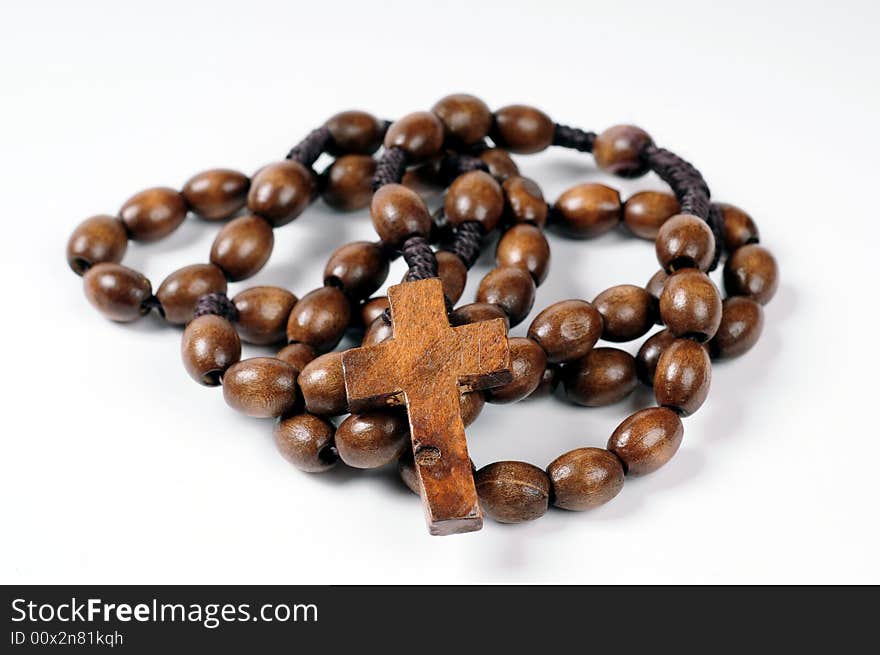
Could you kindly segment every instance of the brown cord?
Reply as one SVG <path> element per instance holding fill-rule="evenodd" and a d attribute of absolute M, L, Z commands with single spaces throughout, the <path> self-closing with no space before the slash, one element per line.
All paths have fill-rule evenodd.
<path fill-rule="evenodd" d="M 325 126 L 321 126 L 311 132 L 299 143 L 290 150 L 285 158 L 296 161 L 307 167 L 311 167 L 325 150 L 330 143 L 332 138 L 329 129 Z"/>
<path fill-rule="evenodd" d="M 443 157 L 440 167 L 440 178 L 445 181 L 447 186 L 456 178 L 465 173 L 477 170 L 488 172 L 489 168 L 485 162 L 478 157 L 462 153 L 449 152 Z"/>
<path fill-rule="evenodd" d="M 467 269 L 471 268 L 479 256 L 483 239 L 485 232 L 483 225 L 476 221 L 468 221 L 457 226 L 453 240 L 448 250 L 460 258 Z"/>
<path fill-rule="evenodd" d="M 235 322 L 238 318 L 238 310 L 224 292 L 213 292 L 199 297 L 196 302 L 193 314 L 193 318 L 205 315 L 216 315 L 225 318 L 231 322 Z"/>
<path fill-rule="evenodd" d="M 372 184 L 372 188 L 374 192 L 386 184 L 397 183 L 401 181 L 406 168 L 407 161 L 405 152 L 401 148 L 393 147 L 384 151 L 378 161 Z"/>
<path fill-rule="evenodd" d="M 597 135 L 593 132 L 588 132 L 580 129 L 559 124 L 555 124 L 552 144 L 558 146 L 569 148 L 583 152 L 592 152 L 593 144 Z"/>
<path fill-rule="evenodd" d="M 427 239 L 421 236 L 412 236 L 405 241 L 402 247 L 402 254 L 409 268 L 404 280 L 409 281 L 421 280 L 437 276 L 438 266 L 436 256 Z"/>

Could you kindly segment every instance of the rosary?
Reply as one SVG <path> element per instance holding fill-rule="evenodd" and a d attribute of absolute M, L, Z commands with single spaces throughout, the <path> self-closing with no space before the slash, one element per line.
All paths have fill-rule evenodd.
<path fill-rule="evenodd" d="M 683 439 L 682 419 L 699 410 L 709 391 L 712 359 L 738 358 L 755 344 L 763 328 L 763 306 L 773 297 L 778 283 L 777 266 L 751 217 L 736 206 L 711 202 L 709 188 L 698 170 L 633 125 L 618 125 L 598 134 L 558 124 L 533 106 L 511 105 L 493 112 L 478 98 L 458 93 L 439 100 L 429 112 L 414 112 L 390 124 L 362 111 L 339 112 L 293 148 L 283 160 L 263 166 L 251 178 L 230 169 L 207 170 L 192 177 L 181 190 L 153 187 L 130 197 L 116 216 L 96 215 L 79 224 L 68 241 L 67 263 L 83 279 L 86 298 L 108 319 L 128 323 L 155 310 L 167 323 L 184 326 L 181 354 L 186 373 L 203 386 L 221 386 L 226 404 L 250 416 L 275 418 L 274 437 L 280 452 L 301 471 L 322 472 L 342 462 L 354 468 L 375 468 L 397 461 L 402 481 L 422 499 L 430 534 L 444 535 L 481 529 L 483 513 L 505 524 L 537 519 L 552 505 L 567 510 L 587 510 L 608 502 L 621 491 L 625 476 L 652 473 L 672 458 Z M 560 383 L 569 401 L 589 408 L 622 401 L 640 382 L 653 387 L 657 406 L 636 411 L 613 431 L 605 448 L 581 447 L 561 455 L 543 469 L 523 461 L 498 461 L 477 470 L 468 455 L 465 431 L 487 402 L 501 404 L 552 394 Z M 545 226 L 577 240 L 593 238 L 621 225 L 637 238 L 653 240 L 660 268 L 644 287 L 626 284 L 607 289 L 590 302 L 578 298 L 554 303 L 536 314 L 524 338 L 508 337 L 508 330 L 528 317 L 551 262 Z M 255 286 L 228 298 L 227 283 L 251 278 L 265 265 L 273 250 L 273 231 L 296 219 L 318 197 L 344 212 L 368 207 L 379 241 L 343 244 L 328 259 L 322 286 L 299 298 L 281 287 Z M 617 190 L 598 183 L 578 184 L 548 205 L 537 183 L 521 175 L 509 153 L 534 154 L 552 145 L 592 154 L 601 170 L 629 179 L 654 171 L 672 192 L 639 191 L 623 202 Z M 188 265 L 170 274 L 155 291 L 144 275 L 121 264 L 129 240 L 152 243 L 176 230 L 190 211 L 205 221 L 225 222 L 213 242 L 208 263 Z M 495 267 L 480 281 L 476 302 L 457 306 L 469 272 L 491 234 L 499 229 Z M 401 255 L 409 268 L 403 280 L 384 296 L 372 297 L 387 279 L 390 262 Z M 241 358 L 241 342 L 284 345 L 274 357 Z M 643 343 L 636 356 L 596 342 L 627 342 L 645 336 L 656 323 L 665 327 Z M 442 206 L 432 214 L 420 191 L 446 189 Z M 346 332 L 363 334 L 360 348 L 335 351 Z M 724 297 L 707 275 L 723 262 Z M 336 158 L 327 169 L 315 173 L 314 164 L 323 153 Z"/>

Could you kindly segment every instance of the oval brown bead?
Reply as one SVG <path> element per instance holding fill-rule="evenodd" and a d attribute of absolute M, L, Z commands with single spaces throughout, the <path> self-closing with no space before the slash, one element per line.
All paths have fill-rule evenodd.
<path fill-rule="evenodd" d="M 332 137 L 327 149 L 330 154 L 336 156 L 348 154 L 362 154 L 369 155 L 375 152 L 382 143 L 385 128 L 382 122 L 370 113 L 358 110 L 347 110 L 339 113 L 331 117 L 325 124 Z"/>
<path fill-rule="evenodd" d="M 760 304 L 749 298 L 738 296 L 734 296 L 724 300 L 722 304 L 722 318 L 718 329 L 715 335 L 709 343 L 709 347 L 712 357 L 720 359 L 730 359 L 740 356 L 752 348 L 760 337 L 763 327 L 763 310 Z"/>
<path fill-rule="evenodd" d="M 554 132 L 554 123 L 545 113 L 534 107 L 523 105 L 508 105 L 496 111 L 494 124 L 491 132 L 492 140 L 499 146 L 515 153 L 528 154 L 540 152 L 552 144 Z"/>
<path fill-rule="evenodd" d="M 334 427 L 330 422 L 320 417 L 307 413 L 299 413 L 281 418 L 274 428 L 274 439 L 279 452 L 298 469 L 307 472 L 323 472 L 333 467 L 339 460 L 334 443 Z"/>
<path fill-rule="evenodd" d="M 555 506 L 567 510 L 580 511 L 592 509 L 610 501 L 621 491 L 624 483 L 624 468 L 617 456 L 605 449 L 588 447 L 576 449 L 563 454 L 548 465 L 547 472 L 552 485 Z"/>
<path fill-rule="evenodd" d="M 663 269 L 668 273 L 687 268 L 698 268 L 706 272 L 712 263 L 715 250 L 715 240 L 712 231 L 706 222 L 696 216 L 688 214 L 678 214 L 667 220 L 660 228 L 655 243 L 655 248 L 658 261 Z"/>
<path fill-rule="evenodd" d="M 632 125 L 616 125 L 604 131 L 595 138 L 592 151 L 597 164 L 601 169 L 616 175 L 629 178 L 641 176 L 650 169 L 642 156 L 644 149 L 653 142 L 650 135 L 642 129 Z"/>
<path fill-rule="evenodd" d="M 150 310 L 143 304 L 152 294 L 150 281 L 137 271 L 116 263 L 99 263 L 88 270 L 83 277 L 85 295 L 91 304 L 108 319 L 120 322 L 130 322 L 146 314 Z"/>
<path fill-rule="evenodd" d="M 671 408 L 680 415 L 687 416 L 696 412 L 707 398 L 711 382 L 711 362 L 706 347 L 689 339 L 677 339 L 664 349 L 657 363 L 654 380 L 654 392 L 658 405 Z"/>
<path fill-rule="evenodd" d="M 193 318 L 193 312 L 197 301 L 201 296 L 211 293 L 225 293 L 227 288 L 227 282 L 222 270 L 213 264 L 194 264 L 177 270 L 169 275 L 160 285 L 156 293 L 164 319 L 173 324 L 185 324 Z"/>
<path fill-rule="evenodd" d="M 453 326 L 457 326 L 500 318 L 504 320 L 508 328 L 510 327 L 510 320 L 507 314 L 497 305 L 481 302 L 476 302 L 457 307 L 450 315 L 450 322 Z"/>
<path fill-rule="evenodd" d="M 549 268 L 551 255 L 549 243 L 540 228 L 529 224 L 518 224 L 507 230 L 499 241 L 496 252 L 496 262 L 499 267 L 508 266 L 518 267 L 529 272 L 537 284 L 541 284 L 546 278 Z"/>
<path fill-rule="evenodd" d="M 645 341 L 640 348 L 636 356 L 636 369 L 639 380 L 647 386 L 652 387 L 656 370 L 657 363 L 664 350 L 673 342 L 678 338 L 667 330 L 664 329 L 654 334 Z"/>
<path fill-rule="evenodd" d="M 248 177 L 240 172 L 228 169 L 210 169 L 196 174 L 187 181 L 182 190 L 182 194 L 190 208 L 195 214 L 206 220 L 212 221 L 223 220 L 230 217 L 243 208 L 246 204 L 250 181 Z"/>
<path fill-rule="evenodd" d="M 637 385 L 637 381 L 634 358 L 626 352 L 615 348 L 594 348 L 583 357 L 562 366 L 562 379 L 568 399 L 577 404 L 590 407 L 597 407 L 613 404 L 622 400 L 632 392 Z"/>
<path fill-rule="evenodd" d="M 559 197 L 554 206 L 558 220 L 556 224 L 566 235 L 576 238 L 593 238 L 611 230 L 619 223 L 621 215 L 621 203 L 618 191 L 605 185 L 594 183 L 586 183 L 570 188 Z"/>
<path fill-rule="evenodd" d="M 519 401 L 530 395 L 540 384 L 547 362 L 546 355 L 543 349 L 534 341 L 528 338 L 513 337 L 509 339 L 510 365 L 512 380 L 506 384 L 485 390 L 484 394 L 488 402 L 495 404 L 507 404 Z"/>
<path fill-rule="evenodd" d="M 445 214 L 448 220 L 454 225 L 472 221 L 479 222 L 487 234 L 496 228 L 500 220 L 504 207 L 504 197 L 500 185 L 488 173 L 477 170 L 465 173 L 457 177 L 449 187 L 445 200 Z"/>
<path fill-rule="evenodd" d="M 730 296 L 746 296 L 763 305 L 770 301 L 775 294 L 778 286 L 778 269 L 776 261 L 772 254 L 765 248 L 757 244 L 749 244 L 739 248 L 728 258 L 724 268 L 724 283 L 725 289 Z"/>
<path fill-rule="evenodd" d="M 441 250 L 436 253 L 436 257 L 438 266 L 438 276 L 441 281 L 444 294 L 452 303 L 458 302 L 465 288 L 467 280 L 467 269 L 461 259 L 456 255 L 450 252 Z"/>
<path fill-rule="evenodd" d="M 379 244 L 366 241 L 356 241 L 338 248 L 330 257 L 324 269 L 324 285 L 339 287 L 350 299 L 359 300 L 368 297 L 380 287 L 386 279 L 389 271 L 389 259 Z"/>
<path fill-rule="evenodd" d="M 386 184 L 376 191 L 371 202 L 371 218 L 376 231 L 382 241 L 393 246 L 399 246 L 411 236 L 427 237 L 430 233 L 432 225 L 432 219 L 425 203 L 417 193 L 400 184 Z"/>
<path fill-rule="evenodd" d="M 603 318 L 603 326 L 602 339 L 613 342 L 624 342 L 633 340 L 647 333 L 654 324 L 657 313 L 656 302 L 648 292 L 641 287 L 630 285 L 617 285 L 602 292 L 593 301 L 593 305 Z"/>
<path fill-rule="evenodd" d="M 668 277 L 667 273 L 662 269 L 660 269 L 652 276 L 646 285 L 645 289 L 653 298 L 659 302 L 660 294 L 661 296 L 666 281 Z"/>
<path fill-rule="evenodd" d="M 494 148 L 482 151 L 479 155 L 480 160 L 487 165 L 490 174 L 496 179 L 500 181 L 504 181 L 513 176 L 519 175 L 519 170 L 517 165 L 505 150 L 498 148 Z"/>
<path fill-rule="evenodd" d="M 485 276 L 479 286 L 477 296 L 478 302 L 498 305 L 508 317 L 511 327 L 521 323 L 531 310 L 535 300 L 536 286 L 533 278 L 528 272 L 520 268 L 507 266 L 502 266 L 494 269 Z"/>
<path fill-rule="evenodd" d="M 488 106 L 481 100 L 473 95 L 465 94 L 451 94 L 441 99 L 432 107 L 432 111 L 440 120 L 444 127 L 447 138 L 452 144 L 460 146 L 470 146 L 484 139 L 488 134 L 492 124 L 492 114 Z"/>
<path fill-rule="evenodd" d="M 541 380 L 536 388 L 525 400 L 533 400 L 548 397 L 554 394 L 559 382 L 560 376 L 560 368 L 554 365 L 548 364 L 541 376 Z"/>
<path fill-rule="evenodd" d="M 547 511 L 550 497 L 550 482 L 545 472 L 539 468 L 525 462 L 511 461 L 501 461 L 487 465 L 476 472 L 474 481 L 482 509 L 489 516 L 500 523 L 518 523 L 533 520 L 540 517 Z"/>
<path fill-rule="evenodd" d="M 241 344 L 239 336 L 232 324 L 226 319 L 217 315 L 207 314 L 193 319 L 184 330 L 181 346 L 181 356 L 186 370 L 192 379 L 206 386 L 216 386 L 220 384 L 224 372 L 233 364 L 240 360 L 241 352 Z"/>
<path fill-rule="evenodd" d="M 539 344 L 547 354 L 547 360 L 551 363 L 569 362 L 584 356 L 594 347 L 601 335 L 603 322 L 600 314 L 590 303 L 580 300 L 564 300 L 550 305 L 537 315 L 528 329 L 528 336 Z"/>
<path fill-rule="evenodd" d="M 680 446 L 683 435 L 683 428 L 680 418 L 671 410 L 661 407 L 640 410 L 623 421 L 615 430 L 608 442 L 607 448 L 623 462 L 627 474 L 636 476 L 650 473 L 658 469 L 672 458 Z"/>
<path fill-rule="evenodd" d="M 392 338 L 393 334 L 393 329 L 391 324 L 387 322 L 381 317 L 377 317 L 367 328 L 362 339 L 361 345 L 364 346 L 374 345 Z"/>
<path fill-rule="evenodd" d="M 263 217 L 273 226 L 277 227 L 287 224 L 299 216 L 311 202 L 316 190 L 316 181 L 313 173 L 302 164 L 293 160 L 284 160 L 263 166 L 254 176 L 247 197 L 247 204 L 249 211 Z"/>
<path fill-rule="evenodd" d="M 290 313 L 287 325 L 288 342 L 304 342 L 320 352 L 332 350 L 343 337 L 350 320 L 350 308 L 349 301 L 341 290 L 334 287 L 323 287 L 310 292 L 297 302 Z"/>
<path fill-rule="evenodd" d="M 675 273 L 667 279 L 659 300 L 659 310 L 663 324 L 676 336 L 689 338 L 702 342 L 709 341 L 715 334 L 722 318 L 722 306 L 720 292 L 708 276 L 697 269 L 685 269 Z"/>
<path fill-rule="evenodd" d="M 376 169 L 376 162 L 371 156 L 354 154 L 340 157 L 330 166 L 322 193 L 323 200 L 333 208 L 344 211 L 353 211 L 369 206 L 372 196 L 372 179 Z"/>
<path fill-rule="evenodd" d="M 90 267 L 100 263 L 117 263 L 121 262 L 127 249 L 128 237 L 123 223 L 118 219 L 111 216 L 99 215 L 88 218 L 80 223 L 75 229 L 68 240 L 66 252 L 67 261 L 71 269 L 79 275 L 83 275 Z"/>
<path fill-rule="evenodd" d="M 722 234 L 725 250 L 730 253 L 745 245 L 759 242 L 760 238 L 757 226 L 752 218 L 745 211 L 733 205 L 722 203 L 718 203 L 722 218 Z"/>
<path fill-rule="evenodd" d="M 292 343 L 281 349 L 276 355 L 277 358 L 289 364 L 300 374 L 307 364 L 317 357 L 315 350 L 306 344 L 300 343 Z"/>
<path fill-rule="evenodd" d="M 337 351 L 324 354 L 309 362 L 300 373 L 298 381 L 306 409 L 313 414 L 337 416 L 345 413 L 348 409 L 348 404 L 345 386 L 342 362 L 342 352 Z"/>
<path fill-rule="evenodd" d="M 360 307 L 361 323 L 364 327 L 371 325 L 373 321 L 385 312 L 390 306 L 387 296 L 378 296 L 365 301 Z"/>
<path fill-rule="evenodd" d="M 485 397 L 482 391 L 472 391 L 460 394 L 460 412 L 463 424 L 466 428 L 473 423 L 480 414 L 485 404 Z"/>
<path fill-rule="evenodd" d="M 161 239 L 177 229 L 186 217 L 187 205 L 182 195 L 174 189 L 166 187 L 155 187 L 139 192 L 127 200 L 120 210 L 119 215 L 130 237 L 135 241 L 152 242 Z"/>
<path fill-rule="evenodd" d="M 531 179 L 517 175 L 506 177 L 502 186 L 505 199 L 505 219 L 511 223 L 531 223 L 540 227 L 544 226 L 547 220 L 548 207 L 540 187 Z"/>
<path fill-rule="evenodd" d="M 273 286 L 256 286 L 243 291 L 233 297 L 232 302 L 236 308 L 238 315 L 236 322 L 241 338 L 246 342 L 259 345 L 275 344 L 285 340 L 287 322 L 290 314 L 297 301 L 296 296 L 285 289 Z"/>
<path fill-rule="evenodd" d="M 402 411 L 387 410 L 350 415 L 336 428 L 335 443 L 339 456 L 346 465 L 362 469 L 378 468 L 398 459 L 407 448 L 409 443 L 409 426 L 406 413 Z"/>
<path fill-rule="evenodd" d="M 623 220 L 627 228 L 635 235 L 644 239 L 653 240 L 657 237 L 660 227 L 671 217 L 679 213 L 681 205 L 673 194 L 655 191 L 643 191 L 633 195 L 623 205 Z"/>
<path fill-rule="evenodd" d="M 385 134 L 384 145 L 386 149 L 397 147 L 405 152 L 410 163 L 421 162 L 439 153 L 443 145 L 444 133 L 444 128 L 439 118 L 430 112 L 419 111 L 408 114 L 392 123 Z"/>
<path fill-rule="evenodd" d="M 277 417 L 295 408 L 298 397 L 296 381 L 297 373 L 290 365 L 273 357 L 256 357 L 237 362 L 228 368 L 222 378 L 224 399 L 229 406 L 249 416 L 260 418 Z"/>
<path fill-rule="evenodd" d="M 274 244 L 274 236 L 271 225 L 262 217 L 250 214 L 234 219 L 225 225 L 216 236 L 211 249 L 210 261 L 223 270 L 229 280 L 239 281 L 252 276 L 262 269 L 271 255 Z"/>

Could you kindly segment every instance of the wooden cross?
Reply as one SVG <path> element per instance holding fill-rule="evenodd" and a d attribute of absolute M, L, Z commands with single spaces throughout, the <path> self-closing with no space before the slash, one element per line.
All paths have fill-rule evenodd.
<path fill-rule="evenodd" d="M 505 323 L 501 318 L 455 327 L 449 325 L 441 283 L 438 277 L 395 285 L 389 289 L 393 334 L 391 339 L 378 344 L 346 351 L 342 358 L 346 389 L 351 410 L 403 404 L 407 406 L 415 464 L 430 534 L 442 535 L 479 530 L 482 526 L 482 516 L 476 494 L 461 415 L 460 392 L 499 386 L 511 380 L 509 348 Z"/>

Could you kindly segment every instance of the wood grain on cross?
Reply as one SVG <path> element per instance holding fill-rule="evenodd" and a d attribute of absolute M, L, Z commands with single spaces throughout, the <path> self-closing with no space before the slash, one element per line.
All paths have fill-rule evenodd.
<path fill-rule="evenodd" d="M 483 523 L 474 483 L 461 415 L 460 392 L 499 386 L 511 380 L 507 331 L 502 318 L 455 327 L 449 325 L 440 279 L 432 278 L 393 286 L 389 290 L 393 334 L 391 339 L 378 344 L 346 351 L 342 357 L 347 395 L 352 411 L 403 404 L 407 406 L 415 464 L 430 533 L 438 535 L 479 530 Z"/>

